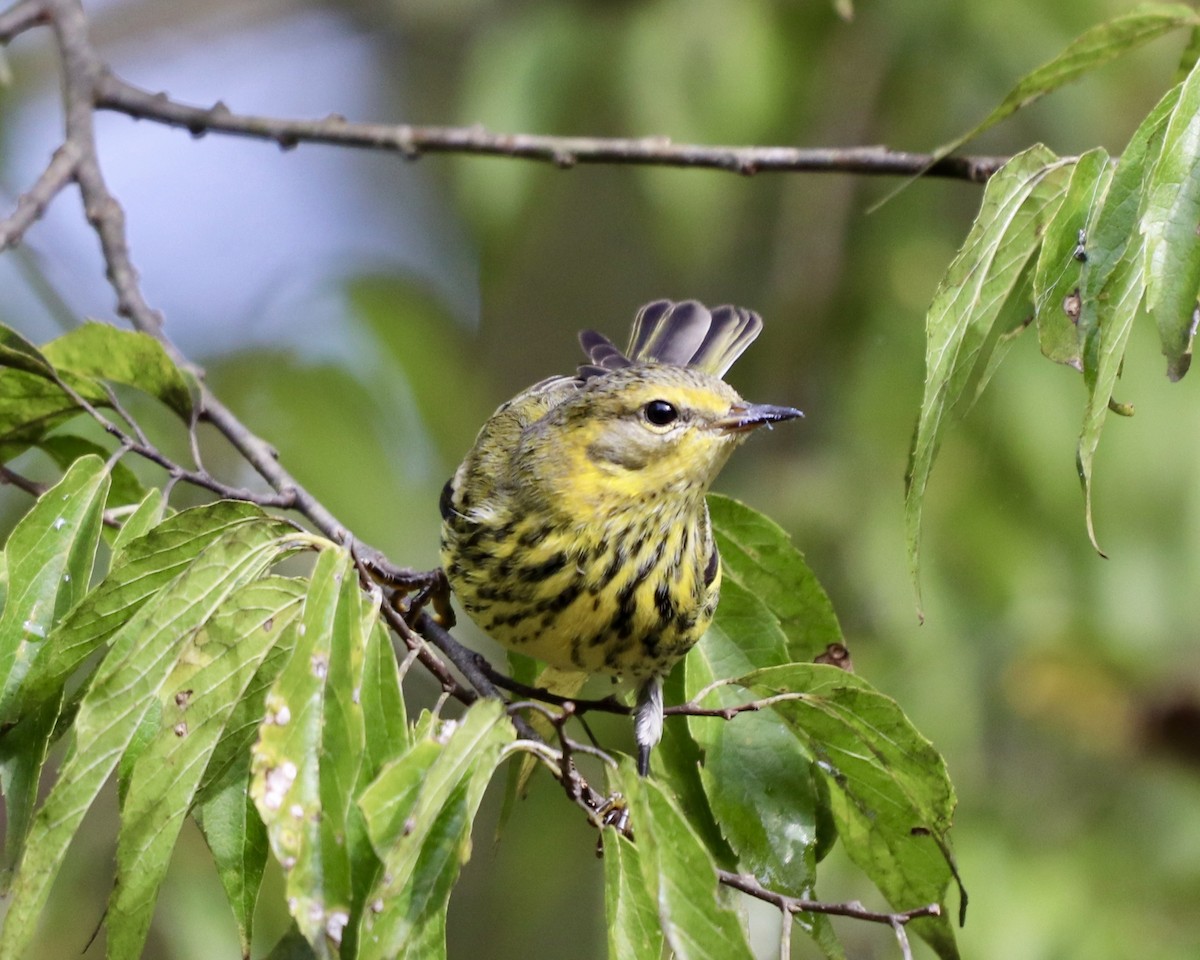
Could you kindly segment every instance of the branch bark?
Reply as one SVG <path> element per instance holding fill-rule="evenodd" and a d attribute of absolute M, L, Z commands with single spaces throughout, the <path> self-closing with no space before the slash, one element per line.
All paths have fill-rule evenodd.
<path fill-rule="evenodd" d="M 303 143 L 318 143 L 396 152 L 407 159 L 416 159 L 429 152 L 505 157 L 550 163 L 565 169 L 581 164 L 658 166 L 709 169 L 747 175 L 769 172 L 810 172 L 942 177 L 983 183 L 1009 158 L 998 156 L 954 156 L 938 158 L 931 154 L 895 151 L 882 146 L 835 148 L 807 148 L 784 146 L 734 146 L 677 144 L 664 137 L 626 138 L 572 137 L 491 132 L 481 126 L 457 127 L 352 122 L 336 114 L 315 121 L 237 114 L 221 101 L 208 108 L 186 105 L 164 94 L 144 91 L 106 70 L 97 79 L 95 106 L 133 117 L 186 130 L 195 136 L 213 132 L 275 142 L 286 150 Z"/>

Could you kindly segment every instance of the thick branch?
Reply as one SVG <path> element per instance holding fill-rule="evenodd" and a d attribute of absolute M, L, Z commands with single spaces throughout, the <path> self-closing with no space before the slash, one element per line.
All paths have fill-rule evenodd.
<path fill-rule="evenodd" d="M 288 149 L 303 143 L 323 143 L 396 152 L 412 160 L 426 153 L 455 153 L 497 156 L 547 162 L 565 169 L 579 164 L 638 165 L 712 169 L 748 175 L 764 172 L 835 172 L 873 175 L 932 176 L 983 182 L 1009 158 L 965 156 L 936 159 L 930 154 L 894 151 L 882 146 L 843 148 L 807 148 L 776 146 L 712 146 L 674 143 L 663 137 L 632 138 L 562 137 L 544 135 L 492 133 L 480 126 L 462 127 L 420 126 L 351 122 L 336 114 L 319 120 L 296 120 L 234 113 L 221 101 L 206 109 L 174 101 L 164 93 L 150 94 L 106 71 L 97 78 L 95 106 L 184 129 L 197 136 L 213 132 L 273 141 Z"/>

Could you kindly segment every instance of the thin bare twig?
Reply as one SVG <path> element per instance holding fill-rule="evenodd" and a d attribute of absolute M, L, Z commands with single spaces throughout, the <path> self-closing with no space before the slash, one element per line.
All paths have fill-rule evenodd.
<path fill-rule="evenodd" d="M 858 901 L 831 903 L 788 896 L 766 888 L 753 876 L 718 869 L 718 879 L 722 884 L 773 905 L 789 914 L 804 913 L 816 913 L 846 917 L 864 921 L 902 927 L 916 918 L 941 916 L 942 911 L 939 904 L 932 903 L 906 911 L 890 913 L 869 910 Z"/>
<path fill-rule="evenodd" d="M 385 621 L 392 630 L 405 644 L 408 649 L 433 675 L 441 685 L 443 690 L 453 696 L 466 706 L 477 700 L 476 694 L 462 686 L 454 677 L 446 665 L 436 655 L 428 642 L 414 631 L 395 608 L 385 601 L 379 609 Z"/>
<path fill-rule="evenodd" d="M 352 122 L 336 114 L 315 121 L 237 114 L 221 101 L 208 108 L 183 104 L 162 93 L 149 93 L 105 70 L 97 79 L 95 106 L 186 130 L 196 136 L 211 132 L 272 141 L 286 149 L 305 143 L 330 144 L 395 152 L 411 160 L 429 152 L 499 156 L 550 163 L 563 169 L 583 164 L 662 166 L 710 169 L 746 175 L 769 172 L 832 172 L 874 175 L 930 176 L 984 182 L 1009 158 L 1005 157 L 955 156 L 938 159 L 929 154 L 890 150 L 883 146 L 827 148 L 677 144 L 664 137 L 626 138 L 574 137 L 495 133 L 480 126 L 458 127 Z"/>
<path fill-rule="evenodd" d="M 42 217 L 50 203 L 73 178 L 81 155 L 79 145 L 72 141 L 67 141 L 56 150 L 49 164 L 30 189 L 19 196 L 14 211 L 0 222 L 0 252 L 19 243 L 27 229 Z"/>
<path fill-rule="evenodd" d="M 37 0 L 22 0 L 0 14 L 0 45 L 6 45 L 18 35 L 32 28 L 46 23 L 48 18 L 43 4 Z"/>
<path fill-rule="evenodd" d="M 46 485 L 26 477 L 5 466 L 0 465 L 0 484 L 11 485 L 35 497 L 40 497 L 47 489 Z"/>
<path fill-rule="evenodd" d="M 115 393 L 107 388 L 109 400 L 122 418 L 136 426 L 138 437 L 129 435 L 62 379 L 55 377 L 56 384 L 79 408 L 91 416 L 108 434 L 116 439 L 122 448 L 156 464 L 166 471 L 173 482 L 181 480 L 214 493 L 224 499 L 245 500 L 266 507 L 286 510 L 294 508 L 294 497 L 288 493 L 264 494 L 245 488 L 229 485 L 204 471 L 189 470 L 176 463 L 151 444 L 133 420 L 121 407 Z"/>
<path fill-rule="evenodd" d="M 695 700 L 664 708 L 664 715 L 679 715 L 703 717 L 718 717 L 729 721 L 740 713 L 760 711 L 777 703 L 802 700 L 807 698 L 808 694 L 801 692 L 785 692 L 760 699 L 723 707 L 703 707 Z"/>

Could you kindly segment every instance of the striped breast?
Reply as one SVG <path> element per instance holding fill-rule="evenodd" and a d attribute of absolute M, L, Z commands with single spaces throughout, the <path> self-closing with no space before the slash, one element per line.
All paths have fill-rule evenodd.
<path fill-rule="evenodd" d="M 452 509 L 444 509 L 443 560 L 449 580 L 468 615 L 488 634 L 508 648 L 542 659 L 553 666 L 638 679 L 664 672 L 697 641 L 710 623 L 718 601 L 721 563 L 712 537 L 706 504 L 701 497 L 691 510 L 666 518 L 661 511 L 646 514 L 631 523 L 628 512 L 615 513 L 607 522 L 572 528 L 560 517 L 514 517 L 477 522 Z"/>

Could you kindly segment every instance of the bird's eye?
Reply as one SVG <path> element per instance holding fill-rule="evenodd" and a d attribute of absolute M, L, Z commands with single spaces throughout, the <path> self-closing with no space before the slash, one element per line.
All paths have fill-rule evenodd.
<path fill-rule="evenodd" d="M 665 426 L 675 421 L 679 415 L 677 408 L 666 400 L 653 400 L 644 407 L 644 415 L 651 424 L 658 426 Z"/>

